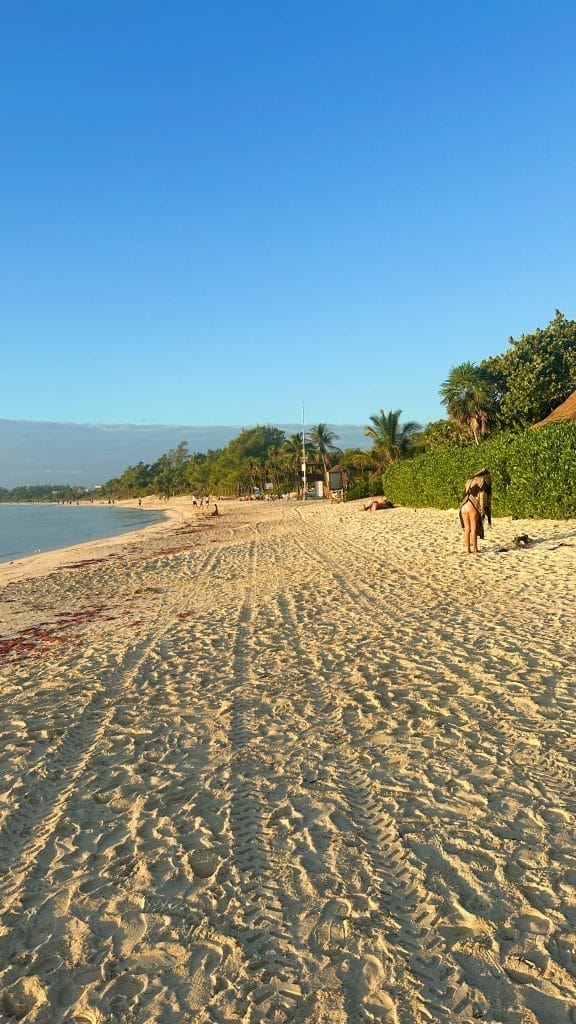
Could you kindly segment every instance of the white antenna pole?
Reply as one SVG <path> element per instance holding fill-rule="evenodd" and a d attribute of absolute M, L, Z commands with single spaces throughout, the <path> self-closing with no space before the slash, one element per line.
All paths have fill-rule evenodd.
<path fill-rule="evenodd" d="M 302 398 L 302 462 L 303 484 L 303 500 L 306 500 L 307 485 L 306 476 L 306 459 L 305 436 L 304 411 L 304 402 Z"/>

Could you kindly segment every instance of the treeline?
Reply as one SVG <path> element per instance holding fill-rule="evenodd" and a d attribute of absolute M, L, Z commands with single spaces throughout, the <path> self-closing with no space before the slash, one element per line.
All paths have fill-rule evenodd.
<path fill-rule="evenodd" d="M 191 454 L 185 441 L 150 464 L 139 462 L 92 493 L 93 498 L 117 499 L 138 497 L 150 494 L 169 496 L 182 494 L 240 496 L 258 491 L 271 494 L 303 491 L 302 463 L 305 455 L 308 483 L 322 479 L 326 496 L 330 493 L 331 472 L 337 468 L 348 499 L 380 493 L 383 473 L 391 466 L 416 456 L 454 449 L 473 450 L 486 439 L 518 433 L 541 421 L 576 390 L 576 322 L 568 320 L 558 311 L 548 327 L 509 341 L 509 347 L 502 355 L 491 357 L 476 365 L 468 361 L 452 368 L 438 391 L 448 416 L 423 428 L 415 422 L 400 423 L 401 410 L 371 414 L 364 432 L 372 446 L 368 451 L 357 448 L 343 451 L 337 446 L 338 436 L 321 422 L 303 434 L 286 435 L 281 429 L 268 425 L 244 430 L 224 448 Z M 79 488 L 42 486 L 0 489 L 0 501 L 75 500 Z"/>
<path fill-rule="evenodd" d="M 418 440 L 422 451 L 431 451 L 451 445 L 477 444 L 484 438 L 502 432 L 509 433 L 523 430 L 543 420 L 576 390 L 576 322 L 568 319 L 557 309 L 556 315 L 547 327 L 509 341 L 509 347 L 503 354 L 485 359 L 478 364 L 468 361 L 452 368 L 439 393 L 448 414 L 448 419 L 429 424 Z"/>
<path fill-rule="evenodd" d="M 20 486 L 10 489 L 0 487 L 0 502 L 20 503 L 18 502 L 65 502 L 78 500 L 86 496 L 86 489 L 81 487 L 75 487 L 68 485 L 59 486 L 51 485 L 31 485 L 27 486 Z"/>
<path fill-rule="evenodd" d="M 331 466 L 342 454 L 335 444 L 336 437 L 325 424 L 320 424 L 312 431 L 307 432 L 305 439 L 300 435 L 287 436 L 281 429 L 268 425 L 245 429 L 224 448 L 201 453 L 190 453 L 185 441 L 150 464 L 141 462 L 126 469 L 119 477 L 110 480 L 97 492 L 102 496 L 122 499 L 150 494 L 170 496 L 183 494 L 239 496 L 251 494 L 255 491 L 274 494 L 300 491 L 302 487 L 303 446 L 305 446 L 309 482 L 316 478 L 324 478 Z M 316 444 L 310 439 L 316 433 Z"/>

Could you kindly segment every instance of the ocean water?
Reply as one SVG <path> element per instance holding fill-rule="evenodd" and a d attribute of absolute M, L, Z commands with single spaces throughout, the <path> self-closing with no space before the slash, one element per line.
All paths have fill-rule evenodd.
<path fill-rule="evenodd" d="M 163 518 L 163 513 L 114 506 L 26 504 L 0 504 L 0 563 L 40 552 L 48 551 L 106 537 L 116 536 L 145 527 Z"/>

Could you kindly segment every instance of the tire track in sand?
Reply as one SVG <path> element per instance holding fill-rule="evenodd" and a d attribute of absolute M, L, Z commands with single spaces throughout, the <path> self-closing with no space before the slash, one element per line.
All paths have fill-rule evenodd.
<path fill-rule="evenodd" d="M 96 681 L 84 707 L 57 745 L 50 748 L 46 753 L 42 770 L 37 769 L 27 777 L 28 788 L 19 795 L 18 805 L 4 818 L 0 840 L 0 857 L 3 861 L 5 874 L 2 886 L 5 910 L 10 908 L 21 891 L 25 873 L 20 863 L 35 866 L 39 855 L 53 834 L 78 781 L 82 776 L 116 712 L 118 704 L 123 702 L 135 678 L 153 651 L 160 637 L 171 628 L 174 616 L 186 601 L 181 599 L 173 605 L 162 604 L 147 627 L 147 636 L 133 648 L 126 650 L 109 677 L 107 671 L 103 681 Z M 206 557 L 206 563 L 212 557 L 210 552 Z"/>
<path fill-rule="evenodd" d="M 240 895 L 242 926 L 238 933 L 252 978 L 246 993 L 248 1008 L 247 1021 L 273 1020 L 278 1022 L 293 1020 L 304 995 L 301 980 L 302 968 L 293 950 L 290 929 L 284 918 L 284 907 L 274 868 L 274 858 L 267 836 L 267 814 L 260 793 L 262 762 L 256 740 L 260 732 L 260 685 L 254 674 L 250 646 L 253 638 L 255 581 L 258 569 L 258 541 L 252 541 L 252 563 L 233 651 L 233 676 L 235 687 L 231 706 L 230 738 L 235 757 L 235 771 L 230 780 L 231 800 L 230 821 L 233 840 L 232 854 Z"/>
<path fill-rule="evenodd" d="M 314 709 L 314 717 L 320 731 L 336 746 L 338 753 L 330 765 L 332 787 L 340 793 L 347 806 L 360 853 L 368 867 L 371 883 L 365 894 L 373 899 L 377 907 L 363 922 L 364 931 L 382 961 L 383 977 L 388 973 L 390 979 L 387 989 L 398 1009 L 402 1023 L 418 1024 L 433 1013 L 433 1019 L 444 1022 L 467 1021 L 482 1014 L 484 1002 L 479 993 L 472 992 L 435 928 L 440 916 L 436 898 L 427 890 L 423 876 L 401 839 L 394 821 L 382 808 L 378 793 L 357 752 L 362 746 L 361 731 L 353 726 L 353 716 L 343 716 L 340 703 L 333 698 L 337 682 L 332 678 L 329 688 L 324 680 L 324 665 L 303 646 L 300 639 L 307 631 L 305 620 L 299 618 L 288 588 L 285 584 L 280 600 L 284 621 L 291 626 L 293 646 L 302 669 L 302 680 Z M 316 554 L 298 540 L 299 545 L 308 558 Z M 419 992 L 419 1002 L 414 997 L 414 988 Z M 373 1019 L 366 1010 L 364 1020 Z"/>

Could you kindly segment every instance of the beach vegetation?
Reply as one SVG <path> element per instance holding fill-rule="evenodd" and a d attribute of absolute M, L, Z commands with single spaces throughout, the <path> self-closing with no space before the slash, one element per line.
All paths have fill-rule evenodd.
<path fill-rule="evenodd" d="M 449 418 L 428 423 L 414 439 L 413 444 L 413 453 L 420 453 L 427 451 L 435 451 L 447 447 L 464 447 L 470 445 L 471 439 L 468 428 Z"/>
<path fill-rule="evenodd" d="M 378 468 L 373 458 L 370 450 L 354 448 L 356 449 L 348 449 L 342 453 L 340 462 L 346 467 L 348 474 L 350 483 L 356 482 L 362 477 L 375 479 L 380 477 L 385 466 Z"/>
<path fill-rule="evenodd" d="M 190 453 L 185 442 L 180 443 L 175 449 L 163 454 L 151 466 L 140 463 L 135 467 L 130 467 L 119 477 L 107 482 L 102 489 L 102 495 L 121 498 L 150 494 L 166 496 L 195 494 L 201 497 L 216 493 L 234 495 L 251 493 L 255 487 L 263 490 L 268 480 L 278 480 L 278 456 L 285 437 L 284 432 L 276 427 L 259 426 L 241 432 L 223 449 L 209 450 L 205 453 Z"/>
<path fill-rule="evenodd" d="M 354 477 L 344 496 L 344 501 L 350 501 L 373 496 L 375 492 L 380 490 L 380 480 L 371 473 L 362 473 Z"/>
<path fill-rule="evenodd" d="M 42 485 L 20 485 L 13 488 L 0 487 L 0 503 L 6 503 L 67 502 L 80 500 L 86 498 L 87 488 L 69 485 L 40 484 Z"/>
<path fill-rule="evenodd" d="M 413 449 L 414 442 L 417 435 L 422 429 L 421 425 L 413 421 L 409 421 L 403 424 L 399 422 L 403 410 L 385 412 L 382 408 L 378 413 L 370 416 L 370 424 L 364 428 L 364 435 L 372 440 L 374 446 L 367 454 L 375 472 L 382 472 L 386 467 L 399 459 L 407 457 Z"/>
<path fill-rule="evenodd" d="M 186 492 L 201 494 L 208 493 L 205 489 L 207 484 L 210 462 L 210 452 L 206 453 L 192 453 L 187 462 L 185 471 L 186 483 Z"/>
<path fill-rule="evenodd" d="M 269 426 L 258 426 L 242 430 L 238 436 L 231 441 L 222 452 L 215 468 L 218 473 L 227 470 L 218 482 L 225 483 L 225 487 L 217 486 L 212 489 L 238 495 L 252 493 L 256 487 L 263 492 L 268 481 L 270 461 L 275 456 L 285 440 L 285 433 L 281 429 Z"/>
<path fill-rule="evenodd" d="M 487 466 L 492 474 L 493 515 L 517 518 L 570 518 L 576 516 L 576 423 L 567 422 L 551 424 L 517 433 L 502 432 L 476 446 L 444 448 L 433 452 L 427 452 L 412 459 L 393 463 L 382 477 L 382 490 L 396 504 L 447 509 L 458 507 L 465 480 L 476 473 L 481 466 Z"/>
<path fill-rule="evenodd" d="M 201 453 L 190 453 L 184 442 L 149 465 L 142 463 L 129 467 L 118 477 L 108 481 L 100 490 L 99 496 L 105 498 L 131 498 L 148 494 L 167 496 L 193 493 L 199 497 L 211 495 L 244 496 L 260 492 L 272 494 L 296 493 L 302 496 L 302 477 L 303 445 L 306 456 L 308 482 L 323 478 L 327 492 L 330 470 L 338 461 L 344 469 L 347 484 L 367 468 L 366 454 L 355 448 L 343 453 L 336 444 L 337 436 L 327 424 L 319 423 L 304 434 L 293 434 L 287 437 L 279 427 L 263 426 L 242 430 L 225 448 Z"/>
<path fill-rule="evenodd" d="M 344 497 L 346 501 L 350 501 L 371 496 L 380 492 L 382 474 L 388 466 L 399 460 L 410 457 L 417 449 L 417 439 L 422 428 L 418 423 L 411 421 L 401 424 L 400 419 L 402 410 L 387 412 L 381 409 L 378 414 L 370 415 L 370 424 L 364 428 L 364 434 L 373 441 L 372 448 L 367 450 L 355 449 L 349 450 L 342 455 L 342 463 L 347 466 L 350 476 L 350 482 Z"/>
<path fill-rule="evenodd" d="M 546 328 L 522 335 L 517 339 L 509 338 L 509 347 L 503 354 L 485 359 L 477 365 L 469 361 L 454 366 L 438 392 L 449 418 L 428 424 L 418 437 L 415 447 L 421 451 L 433 452 L 442 448 L 472 444 L 477 446 L 489 436 L 494 437 L 499 433 L 520 432 L 544 419 L 576 390 L 576 322 L 568 319 L 558 310 Z"/>
<path fill-rule="evenodd" d="M 330 491 L 329 482 L 329 474 L 330 468 L 334 463 L 334 457 L 338 457 L 342 454 L 341 449 L 334 443 L 339 439 L 335 432 L 330 429 L 327 424 L 321 422 L 309 429 L 307 436 L 312 445 L 312 456 L 316 455 L 323 474 L 325 494 L 329 495 Z"/>
<path fill-rule="evenodd" d="M 299 434 L 292 434 L 284 440 L 279 452 L 279 465 L 281 477 L 287 486 L 278 485 L 280 490 L 294 491 L 300 496 L 302 489 L 302 474 L 301 467 L 304 451 L 306 455 L 306 461 L 312 466 L 314 447 L 312 442 Z"/>
<path fill-rule="evenodd" d="M 373 413 L 363 431 L 372 447 L 339 450 L 337 433 L 323 421 L 303 432 L 287 436 L 282 429 L 266 424 L 242 430 L 225 448 L 191 453 L 185 440 L 149 464 L 138 462 L 92 492 L 93 498 L 132 498 L 149 495 L 243 496 L 253 494 L 302 494 L 303 444 L 306 458 L 307 482 L 323 479 L 325 495 L 329 495 L 330 470 L 336 465 L 343 469 L 345 497 L 351 499 L 385 492 L 395 503 L 452 508 L 464 480 L 483 461 L 490 466 L 497 482 L 495 504 L 502 514 L 519 514 L 520 509 L 530 509 L 526 514 L 564 515 L 569 478 L 559 479 L 560 466 L 571 466 L 573 430 L 566 435 L 527 432 L 527 428 L 541 421 L 576 391 L 576 324 L 558 311 L 548 327 L 509 341 L 508 351 L 475 364 L 467 360 L 452 368 L 439 391 L 448 416 L 423 428 L 414 421 L 401 423 L 401 409 Z M 84 490 L 66 486 L 45 485 L 0 490 L 0 501 L 71 500 L 87 496 Z M 546 473 L 547 487 L 540 501 L 525 483 L 536 471 Z M 553 497 L 553 488 L 563 497 Z M 548 470 L 548 460 L 556 460 Z"/>
<path fill-rule="evenodd" d="M 576 321 L 569 320 L 557 309 L 555 316 L 546 327 L 516 339 L 510 338 L 508 350 L 501 355 L 489 358 L 480 363 L 479 367 L 491 383 L 494 400 L 494 415 L 497 426 L 502 430 L 521 430 L 543 420 L 576 389 Z"/>
<path fill-rule="evenodd" d="M 494 396 L 492 383 L 486 371 L 469 361 L 452 368 L 447 378 L 442 384 L 439 392 L 442 404 L 446 407 L 449 416 L 458 426 L 468 428 L 476 445 L 486 433 L 489 421 L 494 409 Z"/>

